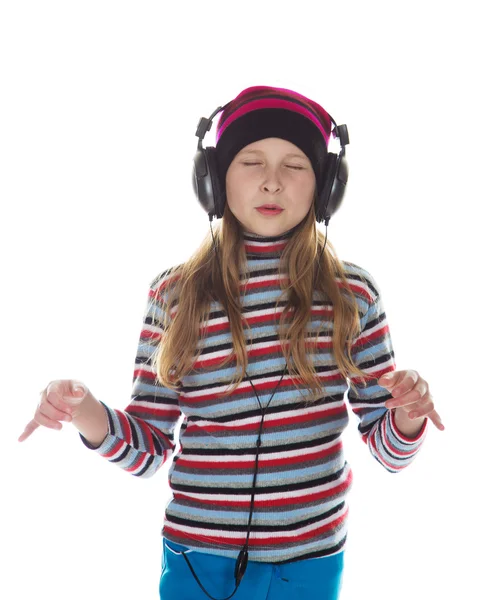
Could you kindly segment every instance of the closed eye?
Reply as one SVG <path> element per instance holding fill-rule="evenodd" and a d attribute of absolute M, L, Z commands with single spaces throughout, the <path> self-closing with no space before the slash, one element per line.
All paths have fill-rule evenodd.
<path fill-rule="evenodd" d="M 290 165 L 285 165 L 295 170 L 304 170 L 304 168 L 302 167 Z M 252 166 L 262 164 L 260 163 L 249 163 L 243 162 L 242 164 L 246 165 L 247 166 Z"/>

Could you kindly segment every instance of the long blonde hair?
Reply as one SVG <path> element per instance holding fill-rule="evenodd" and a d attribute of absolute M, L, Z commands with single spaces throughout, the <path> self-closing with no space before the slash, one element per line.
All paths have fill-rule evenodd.
<path fill-rule="evenodd" d="M 237 367 L 232 388 L 218 397 L 231 395 L 244 378 L 248 360 L 243 325 L 252 330 L 241 314 L 240 291 L 240 274 L 247 271 L 247 262 L 240 224 L 225 201 L 224 214 L 215 232 L 221 268 L 219 273 L 211 232 L 207 234 L 196 252 L 184 263 L 174 268 L 166 287 L 157 288 L 155 298 L 165 315 L 164 332 L 151 360 L 159 383 L 173 390 L 181 390 L 181 380 L 192 368 L 201 351 L 197 351 L 198 339 L 203 339 L 212 301 L 218 301 L 227 308 L 232 336 L 233 349 L 215 369 L 222 367 L 237 357 Z M 305 331 L 311 316 L 313 290 L 323 293 L 333 305 L 332 318 L 327 322 L 333 322 L 333 350 L 338 368 L 346 379 L 355 374 L 362 382 L 371 376 L 354 365 L 351 355 L 351 346 L 360 332 L 359 313 L 355 297 L 347 282 L 344 269 L 331 243 L 327 242 L 320 263 L 319 258 L 325 239 L 316 226 L 314 206 L 312 201 L 310 212 L 296 228 L 281 254 L 279 270 L 287 266 L 288 279 L 280 278 L 282 293 L 276 303 L 276 309 L 283 296 L 288 292 L 288 301 L 279 320 L 279 334 L 281 346 L 292 378 L 299 376 L 312 393 L 305 401 L 315 400 L 314 392 L 324 395 L 324 388 L 309 357 L 316 351 L 312 337 L 306 345 Z M 177 313 L 171 316 L 173 307 Z"/>

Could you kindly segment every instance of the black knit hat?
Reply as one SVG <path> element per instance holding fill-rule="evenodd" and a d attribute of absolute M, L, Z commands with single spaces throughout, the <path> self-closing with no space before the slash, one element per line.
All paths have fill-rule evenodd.
<path fill-rule="evenodd" d="M 289 141 L 302 150 L 310 160 L 316 176 L 317 188 L 321 189 L 322 182 L 321 178 L 331 132 L 331 117 L 319 104 L 291 90 L 264 86 L 246 88 L 231 102 L 224 109 L 218 122 L 216 130 L 216 155 L 220 182 L 224 190 L 226 173 L 233 159 L 240 150 L 249 144 L 265 138 L 276 137 Z"/>

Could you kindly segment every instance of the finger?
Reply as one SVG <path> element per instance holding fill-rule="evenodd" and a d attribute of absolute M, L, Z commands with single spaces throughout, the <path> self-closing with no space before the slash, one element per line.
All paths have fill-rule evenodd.
<path fill-rule="evenodd" d="M 411 419 L 415 419 L 422 418 L 426 417 L 430 419 L 438 429 L 443 430 L 445 429 L 440 417 L 436 410 L 433 410 L 434 404 L 430 402 L 418 410 L 413 410 L 409 415 Z"/>
<path fill-rule="evenodd" d="M 26 426 L 23 433 L 22 433 L 18 439 L 19 443 L 23 441 L 29 437 L 33 431 L 39 427 L 39 424 L 32 420 Z"/>
<path fill-rule="evenodd" d="M 72 411 L 77 408 L 84 398 L 85 394 L 85 390 L 83 386 L 78 386 L 82 389 L 76 390 L 71 390 L 71 394 L 67 391 L 53 387 L 48 391 L 47 400 L 56 408 L 72 415 Z"/>
<path fill-rule="evenodd" d="M 59 408 L 51 403 L 49 396 L 42 406 L 41 412 L 46 416 L 53 420 L 62 420 L 71 421 L 72 412 L 72 408 L 67 406 L 66 404 L 58 400 L 54 400 L 59 404 L 61 408 Z"/>
<path fill-rule="evenodd" d="M 400 384 L 404 379 L 407 373 L 406 371 L 391 371 L 380 376 L 377 381 L 381 386 L 390 391 Z"/>
<path fill-rule="evenodd" d="M 387 408 L 402 407 L 418 403 L 414 408 L 422 406 L 429 401 L 432 396 L 429 394 L 428 385 L 424 380 L 420 380 L 412 390 L 410 390 L 399 396 L 393 394 L 394 398 L 386 401 L 385 405 Z"/>
<path fill-rule="evenodd" d="M 445 428 L 438 413 L 434 410 L 432 412 L 427 415 L 427 416 L 434 424 L 439 430 L 444 430 Z"/>
<path fill-rule="evenodd" d="M 445 428 L 439 416 L 436 412 L 437 411 L 431 411 L 433 412 L 426 414 L 428 415 L 423 415 L 430 419 L 439 430 L 444 430 Z M 417 418 L 419 417 L 415 417 L 413 418 Z"/>
<path fill-rule="evenodd" d="M 73 410 L 74 408 L 65 401 L 62 394 L 58 392 L 56 385 L 49 384 L 45 390 L 41 393 L 41 397 L 39 409 L 46 416 L 53 420 L 58 420 L 71 421 L 71 417 L 73 416 Z"/>
<path fill-rule="evenodd" d="M 402 378 L 397 381 L 396 385 L 389 392 L 395 397 L 399 396 L 406 393 L 415 387 L 418 382 L 419 378 L 419 374 L 415 371 L 411 370 L 407 370 Z"/>
<path fill-rule="evenodd" d="M 43 413 L 39 409 L 34 416 L 34 420 L 41 425 L 53 429 L 58 429 L 56 430 L 62 429 L 62 424 L 57 421 L 52 419 Z"/>

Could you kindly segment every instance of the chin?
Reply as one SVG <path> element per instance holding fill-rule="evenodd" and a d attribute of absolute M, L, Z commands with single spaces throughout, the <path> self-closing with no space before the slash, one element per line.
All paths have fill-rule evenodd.
<path fill-rule="evenodd" d="M 290 229 L 287 227 L 281 227 L 277 225 L 275 226 L 272 225 L 268 227 L 266 226 L 251 227 L 251 226 L 244 228 L 245 231 L 264 236 L 277 236 L 288 231 Z"/>

